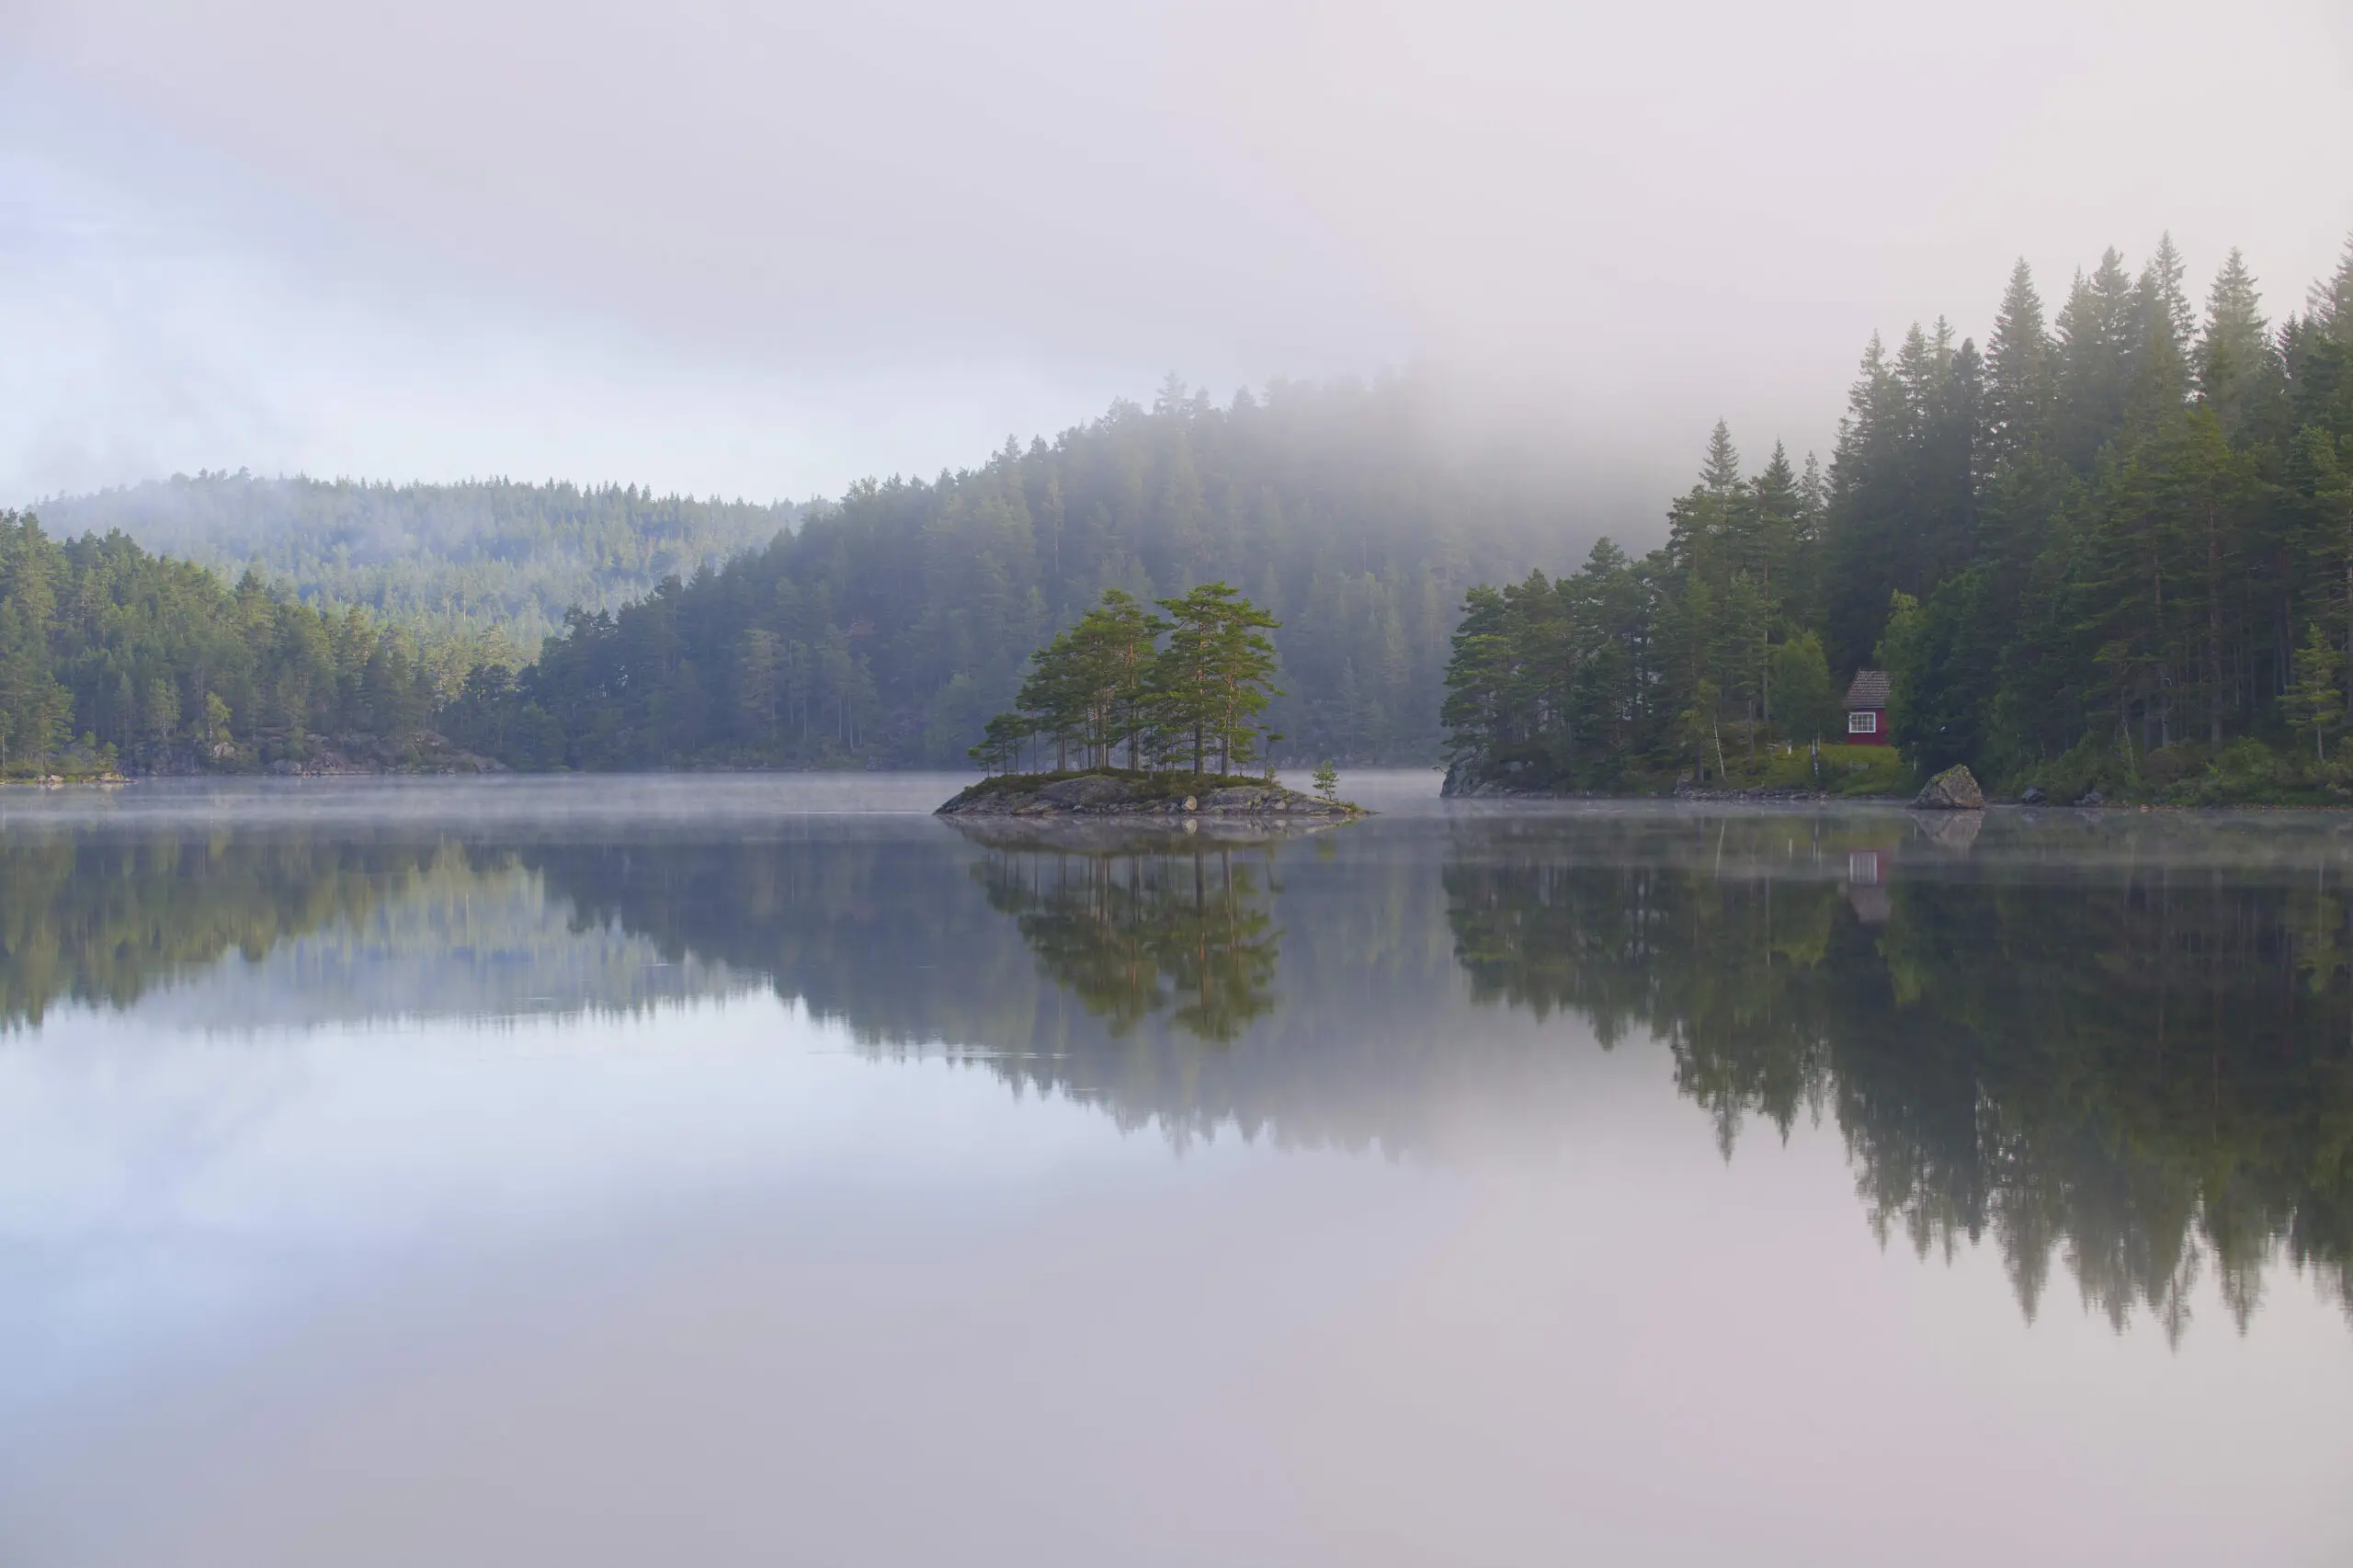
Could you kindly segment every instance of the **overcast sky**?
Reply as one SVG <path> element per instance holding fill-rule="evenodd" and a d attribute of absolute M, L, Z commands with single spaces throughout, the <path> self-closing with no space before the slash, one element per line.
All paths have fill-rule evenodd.
<path fill-rule="evenodd" d="M 2353 6 L 2345 0 L 1574 5 L 1199 0 L 1193 4 L 526 0 L 0 1 L 0 503 L 208 466 L 400 479 L 551 475 L 767 497 L 833 493 L 859 474 L 969 464 L 1010 433 L 1051 432 L 1176 373 L 1211 388 L 1415 363 L 1438 366 L 1477 416 L 1652 507 L 1684 480 L 1720 413 L 1748 449 L 1826 448 L 1865 336 L 1941 312 L 1981 335 L 2011 260 L 2030 258 L 2051 304 L 2109 243 L 2136 261 L 2169 228 L 2202 287 L 2230 244 L 2245 247 L 2275 315 L 2297 305 L 2353 230 Z"/>

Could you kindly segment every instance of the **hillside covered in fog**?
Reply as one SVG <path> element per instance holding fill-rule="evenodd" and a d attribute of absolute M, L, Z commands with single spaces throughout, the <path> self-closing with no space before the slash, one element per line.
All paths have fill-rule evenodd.
<path fill-rule="evenodd" d="M 962 766 L 987 717 L 1008 704 L 1034 650 L 1113 586 L 1148 599 L 1228 580 L 1280 619 L 1281 690 L 1270 720 L 1290 738 L 1284 754 L 1417 763 L 1437 757 L 1443 672 L 1465 587 L 1584 546 L 1596 530 L 1574 495 L 1525 463 L 1456 440 L 1412 378 L 1274 385 L 1222 405 L 1171 381 L 1149 409 L 1122 400 L 1098 420 L 930 480 L 864 480 L 836 504 L 753 506 L 507 482 L 404 487 L 207 473 L 47 504 L 0 542 L 0 597 L 22 612 L 6 654 L 0 762 L 23 771 L 72 746 L 142 769 L 238 769 L 311 761 L 320 744 L 399 758 L 430 728 L 524 767 Z M 325 614 L 324 631 L 266 610 L 270 599 Z"/>
<path fill-rule="evenodd" d="M 573 606 L 604 609 L 642 596 L 671 574 L 691 576 L 699 565 L 764 543 L 795 526 L 801 506 L 656 494 L 638 488 L 487 480 L 449 484 L 392 484 L 255 476 L 242 472 L 200 473 L 44 502 L 37 511 L 52 536 L 122 530 L 148 550 L 209 565 L 233 580 L 250 566 L 308 604 L 361 608 L 435 642 L 466 636 L 527 659 Z"/>
<path fill-rule="evenodd" d="M 451 734 L 524 767 L 963 765 L 989 716 L 1008 706 L 1035 650 L 1113 587 L 1148 600 L 1222 579 L 1274 613 L 1281 688 L 1267 721 L 1288 738 L 1279 755 L 1427 763 L 1438 756 L 1443 674 L 1465 588 L 1588 542 L 1595 532 L 1574 493 L 1530 482 L 1527 468 L 1448 441 L 1410 379 L 1279 384 L 1221 405 L 1171 380 L 1149 409 L 1122 401 L 1096 421 L 1024 448 L 1012 440 L 980 466 L 925 480 L 863 481 L 793 533 L 696 582 L 670 582 L 617 614 L 578 617 L 511 686 L 494 676 L 446 715 Z"/>

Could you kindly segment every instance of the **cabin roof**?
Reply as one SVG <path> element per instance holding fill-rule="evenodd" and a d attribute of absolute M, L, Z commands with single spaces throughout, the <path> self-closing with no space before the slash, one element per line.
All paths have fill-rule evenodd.
<path fill-rule="evenodd" d="M 1857 671 L 1846 698 L 1846 707 L 1850 710 L 1868 709 L 1884 709 L 1889 705 L 1891 689 L 1889 675 L 1881 670 L 1864 669 Z"/>

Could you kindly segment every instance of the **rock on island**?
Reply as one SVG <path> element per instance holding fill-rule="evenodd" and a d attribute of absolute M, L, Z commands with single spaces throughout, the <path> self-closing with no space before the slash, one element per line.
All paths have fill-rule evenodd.
<path fill-rule="evenodd" d="M 987 778 L 969 787 L 937 810 L 944 816 L 1112 816 L 1184 818 L 1277 818 L 1336 820 L 1369 814 L 1352 804 L 1324 800 L 1267 782 L 1191 778 L 1178 775 L 1128 775 L 1092 773 L 1063 778 L 1013 776 Z"/>

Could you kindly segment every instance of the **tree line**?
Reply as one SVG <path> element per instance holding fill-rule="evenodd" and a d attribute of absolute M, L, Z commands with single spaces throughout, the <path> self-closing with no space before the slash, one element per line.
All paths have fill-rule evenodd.
<path fill-rule="evenodd" d="M 529 483 L 497 478 L 443 484 L 400 484 L 253 474 L 207 472 L 44 502 L 39 509 L 49 527 L 63 534 L 124 532 L 147 549 L 210 566 L 232 582 L 254 568 L 271 585 L 314 607 L 358 607 L 409 631 L 438 665 L 454 664 L 452 685 L 476 662 L 527 664 L 570 608 L 611 608 L 642 596 L 665 579 L 761 545 L 796 526 L 806 506 L 660 494 L 640 486 Z"/>
<path fill-rule="evenodd" d="M 990 720 L 1020 699 L 1031 651 L 1077 624 L 1112 589 L 1145 605 L 1222 580 L 1264 607 L 1287 674 L 1256 734 L 1284 731 L 1308 755 L 1414 761 L 1436 755 L 1438 699 L 1456 602 L 1467 583 L 1520 568 L 1560 521 L 1545 502 L 1441 449 L 1411 381 L 1279 384 L 1220 405 L 1172 381 L 1149 408 L 1122 401 L 1097 421 L 935 480 L 864 481 L 835 503 L 771 509 L 559 485 L 381 486 L 210 473 L 47 504 L 51 518 L 89 531 L 70 545 L 43 539 L 44 583 L 89 558 L 174 585 L 121 592 L 114 619 L 151 613 L 168 636 L 61 619 L 45 590 L 17 606 L 18 670 L 44 659 L 66 699 L 15 699 L 9 765 L 76 771 L 110 744 L 124 767 L 247 767 L 306 760 L 334 735 L 392 761 L 438 736 L 520 767 L 961 766 Z M 334 649 L 334 676 L 255 636 L 281 601 L 302 606 Z M 277 677 L 235 673 L 292 661 L 305 671 L 281 699 Z M 517 648 L 549 616 L 556 626 L 527 661 Z M 148 554 L 155 540 L 189 553 L 186 562 Z"/>
<path fill-rule="evenodd" d="M 159 771 L 250 768 L 313 756 L 321 746 L 363 747 L 381 761 L 410 756 L 438 699 L 432 673 L 419 659 L 414 638 L 355 608 L 312 608 L 274 591 L 252 570 L 232 585 L 202 566 L 149 553 L 119 532 L 58 542 L 29 515 L 0 512 L 0 774 L 100 773 L 120 767 Z"/>
<path fill-rule="evenodd" d="M 2298 312 L 2272 324 L 2244 257 L 2234 250 L 2193 312 L 2180 256 L 2167 239 L 2135 274 L 2113 249 L 2075 279 L 2052 318 L 2025 262 L 2013 268 L 1984 350 L 1942 322 L 1867 347 L 1827 471 L 1775 453 L 1751 475 L 1720 424 L 1696 484 L 1670 508 L 1668 542 L 1639 560 L 1604 540 L 1575 573 L 1472 591 L 1453 643 L 1444 711 L 1451 752 L 1468 777 L 1606 789 L 1741 772 L 1757 746 L 1833 735 L 1843 685 L 1858 668 L 1884 667 L 1893 678 L 1893 738 L 1924 769 L 1964 761 L 1997 781 L 2211 793 L 2353 790 L 2353 770 L 2335 749 L 2353 706 L 2343 677 L 2353 649 L 2353 250 Z"/>
<path fill-rule="evenodd" d="M 1142 607 L 1223 581 L 1275 619 L 1285 690 L 1272 697 L 1266 722 L 1309 755 L 1425 762 L 1438 753 L 1438 704 L 1456 604 L 1470 583 L 1523 567 L 1561 519 L 1543 501 L 1508 495 L 1487 472 L 1446 455 L 1422 429 L 1411 382 L 1281 384 L 1219 404 L 1171 379 L 1149 408 L 1121 401 L 1098 421 L 1023 447 L 1010 441 L 980 467 L 921 480 L 861 481 L 789 535 L 720 565 L 668 580 L 618 611 L 577 609 L 523 671 L 482 670 L 445 721 L 452 735 L 519 766 L 597 768 L 672 766 L 962 766 L 993 716 L 1017 705 L 1033 651 L 1073 628 L 1113 589 Z"/>

